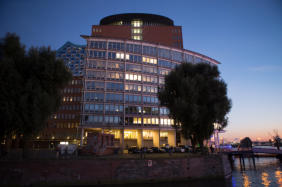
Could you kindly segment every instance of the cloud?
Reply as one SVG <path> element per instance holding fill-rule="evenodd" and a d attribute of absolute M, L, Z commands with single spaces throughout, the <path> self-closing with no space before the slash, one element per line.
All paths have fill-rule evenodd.
<path fill-rule="evenodd" d="M 249 70 L 255 72 L 282 72 L 282 66 L 274 65 L 264 65 L 266 66 L 262 66 L 250 67 Z"/>

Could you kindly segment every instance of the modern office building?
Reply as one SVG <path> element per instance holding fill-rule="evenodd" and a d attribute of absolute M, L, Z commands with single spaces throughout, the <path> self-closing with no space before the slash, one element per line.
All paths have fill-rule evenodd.
<path fill-rule="evenodd" d="M 184 143 L 182 138 L 177 137 L 177 132 L 172 126 L 175 122 L 168 117 L 169 109 L 160 106 L 157 96 L 158 88 L 164 84 L 164 77 L 177 65 L 183 63 L 195 63 L 204 62 L 213 65 L 219 64 L 219 62 L 209 57 L 183 48 L 182 33 L 180 26 L 175 26 L 172 20 L 163 16 L 148 14 L 120 14 L 106 17 L 101 20 L 99 25 L 92 26 L 92 31 L 90 36 L 82 35 L 87 44 L 85 49 L 86 53 L 83 86 L 83 95 L 80 130 L 81 128 L 81 140 L 86 136 L 88 131 L 99 131 L 105 133 L 109 133 L 115 136 L 116 144 L 124 148 L 135 145 L 141 147 L 145 146 L 149 147 L 154 146 L 158 147 L 165 143 L 174 146 L 178 143 Z"/>

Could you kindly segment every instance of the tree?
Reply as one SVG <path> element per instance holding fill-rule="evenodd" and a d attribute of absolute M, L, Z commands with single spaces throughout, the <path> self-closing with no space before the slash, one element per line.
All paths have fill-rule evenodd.
<path fill-rule="evenodd" d="M 274 135 L 272 137 L 274 141 L 274 146 L 276 146 L 277 150 L 280 150 L 281 142 L 280 144 L 281 139 L 278 132 L 278 129 L 274 129 L 273 131 Z"/>
<path fill-rule="evenodd" d="M 161 105 L 167 107 L 170 111 L 170 117 L 174 119 L 177 129 L 181 125 L 180 129 L 186 139 L 191 139 L 193 148 L 198 142 L 202 148 L 204 139 L 209 139 L 214 131 L 214 123 L 220 124 L 220 129 L 226 127 L 228 119 L 227 120 L 226 114 L 231 110 L 231 101 L 227 96 L 227 87 L 224 81 L 220 78 L 217 66 L 212 66 L 206 63 L 199 63 L 195 64 L 189 63 L 183 63 L 178 66 L 165 77 L 165 82 L 164 87 L 160 88 L 158 94 Z"/>
<path fill-rule="evenodd" d="M 0 108 L 1 118 L 0 139 L 8 138 L 12 135 L 23 135 L 24 139 L 28 139 L 42 130 L 46 126 L 46 122 L 49 116 L 57 110 L 61 101 L 61 91 L 71 79 L 72 77 L 71 73 L 67 70 L 64 64 L 61 60 L 56 60 L 55 52 L 46 47 L 36 48 L 30 48 L 27 53 L 24 46 L 20 42 L 19 38 L 14 34 L 10 34 L 8 33 L 4 39 L 1 39 L 0 46 Z"/>

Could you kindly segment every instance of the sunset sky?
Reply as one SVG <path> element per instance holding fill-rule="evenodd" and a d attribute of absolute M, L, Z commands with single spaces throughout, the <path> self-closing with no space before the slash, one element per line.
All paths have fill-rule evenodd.
<path fill-rule="evenodd" d="M 90 0 L 79 1 L 65 0 L 50 0 L 46 1 L 40 0 L 0 0 L 0 37 L 3 38 L 7 32 L 13 32 L 20 36 L 21 40 L 27 47 L 48 45 L 55 50 L 62 46 L 67 40 L 77 44 L 85 44 L 85 40 L 80 37 L 81 34 L 90 35 L 91 25 L 99 24 L 100 19 L 109 15 L 123 13 L 147 13 L 163 15 L 172 19 L 175 25 L 182 26 L 184 44 L 184 48 L 204 54 L 221 62 L 219 69 L 228 86 L 228 95 L 232 99 L 233 107 L 229 115 L 229 124 L 223 136 L 227 140 L 248 136 L 254 139 L 258 138 L 269 139 L 275 128 L 282 136 L 282 0 L 235 0 L 231 1 L 221 0 L 197 0 L 193 1 L 185 0 L 146 0 L 138 1 L 130 0 L 126 1 Z"/>

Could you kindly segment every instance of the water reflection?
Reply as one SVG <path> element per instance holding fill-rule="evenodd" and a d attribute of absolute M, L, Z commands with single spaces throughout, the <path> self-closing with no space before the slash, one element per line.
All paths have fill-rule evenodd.
<path fill-rule="evenodd" d="M 275 172 L 275 176 L 277 180 L 277 185 L 278 183 L 280 187 L 282 187 L 282 173 L 279 169 Z"/>
<path fill-rule="evenodd" d="M 268 180 L 268 173 L 264 172 L 263 172 L 261 176 L 262 182 L 263 185 L 267 187 L 268 186 L 269 186 L 271 182 Z"/>
<path fill-rule="evenodd" d="M 244 187 L 250 187 L 250 183 L 248 175 L 247 176 L 244 172 L 242 177 L 243 179 L 243 181 Z"/>
<path fill-rule="evenodd" d="M 233 187 L 242 187 L 240 186 L 249 187 L 253 187 L 262 186 L 266 187 L 273 186 L 277 186 L 282 187 L 282 174 L 281 170 L 282 166 L 282 162 L 281 164 L 278 159 L 274 158 L 256 158 L 256 168 L 254 168 L 253 163 L 247 159 L 245 159 L 245 170 L 241 170 L 240 165 L 239 159 L 235 159 L 234 167 L 234 171 L 232 173 L 232 181 Z"/>

